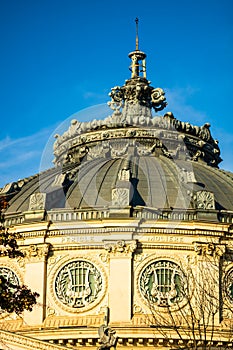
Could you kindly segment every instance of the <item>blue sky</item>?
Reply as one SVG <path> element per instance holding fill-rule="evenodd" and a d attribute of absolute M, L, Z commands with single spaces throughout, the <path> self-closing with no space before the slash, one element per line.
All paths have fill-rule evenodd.
<path fill-rule="evenodd" d="M 219 167 L 233 171 L 233 140 L 232 103 L 233 89 L 232 85 L 233 69 L 233 0 L 213 0 L 121 1 L 105 0 L 101 1 L 47 0 L 0 0 L 0 21 L 1 43 L 0 68 L 0 113 L 1 117 L 0 140 L 0 187 L 7 183 L 37 173 L 47 150 L 47 140 L 51 141 L 57 127 L 75 113 L 80 120 L 91 119 L 104 109 L 102 104 L 108 102 L 108 93 L 113 86 L 124 84 L 125 79 L 130 78 L 128 53 L 135 49 L 135 17 L 139 17 L 139 46 L 147 55 L 147 75 L 153 87 L 162 87 L 166 92 L 168 104 L 167 110 L 173 112 L 176 118 L 198 125 L 210 122 L 213 137 L 219 140 L 221 155 L 224 160 Z M 89 109 L 90 105 L 98 107 Z"/>

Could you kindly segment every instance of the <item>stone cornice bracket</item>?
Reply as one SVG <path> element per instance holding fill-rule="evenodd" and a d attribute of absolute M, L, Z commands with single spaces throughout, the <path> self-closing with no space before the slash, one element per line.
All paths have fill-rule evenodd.
<path fill-rule="evenodd" d="M 104 246 L 105 250 L 113 256 L 119 257 L 126 256 L 132 256 L 132 253 L 135 252 L 135 251 L 137 247 L 137 242 L 136 240 L 132 241 L 128 241 L 120 240 L 119 241 L 108 243 L 107 242 Z"/>
<path fill-rule="evenodd" d="M 223 256 L 226 251 L 226 245 L 224 244 L 217 244 L 210 242 L 211 243 L 193 242 L 194 246 L 194 250 L 197 254 L 198 255 L 204 257 L 217 257 L 219 258 Z"/>
<path fill-rule="evenodd" d="M 27 260 L 30 262 L 46 261 L 47 260 L 50 248 L 50 244 L 48 243 L 44 243 L 42 244 L 35 244 L 29 245 L 29 246 L 24 248 L 23 251 L 25 255 L 26 260 Z"/>

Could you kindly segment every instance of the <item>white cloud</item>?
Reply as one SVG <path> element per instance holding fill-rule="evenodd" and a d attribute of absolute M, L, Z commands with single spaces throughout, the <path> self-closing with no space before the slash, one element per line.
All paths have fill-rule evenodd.
<path fill-rule="evenodd" d="M 166 98 L 168 102 L 169 103 L 167 108 L 165 109 L 172 111 L 175 117 L 183 121 L 187 121 L 193 124 L 201 124 L 201 125 L 208 121 L 208 118 L 205 112 L 198 110 L 197 110 L 191 105 L 187 103 L 187 99 L 198 91 L 198 90 L 189 86 L 185 88 L 177 88 L 173 89 L 167 88 L 165 90 L 166 94 Z"/>
<path fill-rule="evenodd" d="M 28 161 L 31 159 L 34 159 L 40 156 L 40 152 L 35 150 L 34 151 L 30 151 L 24 152 L 26 151 L 22 149 L 24 148 L 20 148 L 23 150 L 21 151 L 26 153 L 18 154 L 15 150 L 15 154 L 13 157 L 9 157 L 9 154 L 6 160 L 2 161 L 0 161 L 0 169 L 13 167 L 18 166 L 18 165 Z M 12 150 L 9 152 L 12 153 Z"/>
<path fill-rule="evenodd" d="M 41 130 L 38 133 L 24 137 L 16 139 L 11 138 L 8 136 L 0 141 L 0 169 L 1 173 L 0 182 L 0 187 L 4 186 L 7 183 L 11 182 L 16 181 L 20 178 L 23 178 L 34 174 L 39 171 L 40 161 L 41 155 L 46 142 L 50 135 L 53 129 L 53 127 Z"/>

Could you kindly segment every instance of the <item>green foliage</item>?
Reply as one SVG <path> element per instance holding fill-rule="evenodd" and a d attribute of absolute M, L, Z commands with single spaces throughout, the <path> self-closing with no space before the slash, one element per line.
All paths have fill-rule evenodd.
<path fill-rule="evenodd" d="M 33 305 L 36 305 L 36 300 L 39 294 L 30 290 L 27 286 L 23 285 L 18 285 L 14 284 L 6 279 L 5 277 L 0 274 L 0 312 L 4 312 L 20 314 L 25 310 L 32 311 Z M 13 258 L 23 256 L 23 254 L 18 248 L 17 240 L 19 237 L 19 235 L 11 233 L 4 226 L 4 219 L 2 211 L 7 208 L 7 202 L 3 199 L 0 198 L 0 256 L 8 256 L 9 258 Z"/>
<path fill-rule="evenodd" d="M 2 276 L 0 274 L 0 308 L 2 312 L 6 312 L 10 313 L 14 312 L 17 314 L 21 314 L 24 310 L 31 311 L 34 304 L 36 304 L 36 299 L 40 294 L 33 292 L 24 285 L 20 286 L 19 285 L 15 285 L 8 281 Z"/>
<path fill-rule="evenodd" d="M 23 256 L 22 251 L 21 253 L 18 249 L 17 239 L 19 238 L 19 235 L 9 233 L 8 229 L 6 229 L 2 226 L 0 229 L 0 256 L 5 255 L 5 256 L 9 256 L 10 258 L 14 258 L 18 256 Z"/>

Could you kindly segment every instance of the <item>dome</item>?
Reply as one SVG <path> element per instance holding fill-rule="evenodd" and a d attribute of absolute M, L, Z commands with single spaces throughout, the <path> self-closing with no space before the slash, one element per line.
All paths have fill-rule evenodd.
<path fill-rule="evenodd" d="M 200 219 L 200 212 L 206 212 L 204 220 L 228 220 L 227 211 L 233 211 L 233 175 L 218 169 L 216 164 L 219 159 L 218 144 L 212 142 L 212 136 L 206 142 L 199 136 L 175 130 L 176 120 L 172 115 L 160 117 L 155 117 L 160 128 L 150 125 L 127 125 L 123 128 L 113 127 L 89 130 L 82 134 L 74 135 L 68 141 L 71 147 L 62 148 L 62 154 L 58 154 L 59 163 L 56 167 L 35 176 L 5 187 L 2 191 L 11 198 L 5 215 L 10 217 L 14 213 L 22 213 L 38 209 L 44 209 L 43 217 L 59 211 L 85 212 L 86 218 L 90 218 L 90 212 L 95 211 L 94 215 L 148 217 L 168 220 L 168 218 L 190 220 Z"/>
<path fill-rule="evenodd" d="M 105 217 L 118 216 L 148 217 L 167 220 L 180 218 L 184 220 L 197 219 L 220 221 L 229 220 L 228 212 L 233 210 L 233 175 L 218 169 L 218 165 L 221 161 L 218 141 L 213 138 L 210 131 L 210 124 L 206 123 L 202 126 L 197 126 L 176 119 L 171 111 L 161 115 L 152 116 L 152 108 L 156 112 L 161 111 L 167 104 L 164 91 L 160 88 L 153 88 L 146 78 L 145 67 L 142 66 L 143 77 L 139 75 L 141 71 L 135 68 L 135 64 L 140 65 L 140 59 L 144 62 L 145 54 L 137 50 L 129 54 L 132 60 L 132 77 L 122 86 L 117 86 L 111 89 L 109 106 L 113 112 L 106 119 L 81 122 L 73 119 L 67 131 L 60 135 L 55 135 L 54 152 L 54 168 L 26 179 L 5 186 L 1 192 L 7 199 L 9 205 L 5 215 L 10 218 L 13 214 L 42 210 L 42 218 L 55 218 L 54 212 L 82 212 L 82 219 L 104 215 Z M 24 214 L 20 220 L 25 220 Z"/>
<path fill-rule="evenodd" d="M 45 206 L 46 210 L 50 210 L 62 208 L 67 208 L 76 210 L 86 208 L 96 209 L 103 208 L 108 208 L 112 206 L 112 190 L 115 188 L 127 188 L 130 190 L 129 201 L 127 204 L 135 208 L 143 207 L 152 210 L 190 210 L 195 209 L 195 201 L 190 194 L 195 193 L 210 193 L 214 195 L 214 203 L 209 199 L 209 205 L 207 200 L 206 204 L 202 204 L 202 209 L 215 209 L 219 211 L 233 211 L 233 189 L 232 184 L 233 178 L 233 174 L 209 166 L 199 162 L 179 160 L 175 160 L 164 156 L 151 156 L 131 156 L 129 162 L 124 158 L 119 157 L 112 159 L 99 158 L 90 160 L 71 168 L 67 167 L 64 169 L 66 178 L 72 177 L 72 180 L 66 180 L 61 186 L 54 186 L 54 182 L 55 178 L 60 176 L 64 179 L 61 169 L 52 169 L 28 181 L 17 194 L 11 199 L 9 208 L 6 213 L 20 212 L 29 211 L 29 199 L 34 193 L 41 192 L 41 188 L 47 194 L 47 198 Z M 125 167 L 124 163 L 128 163 L 130 177 L 129 181 L 120 180 L 119 175 Z"/>

